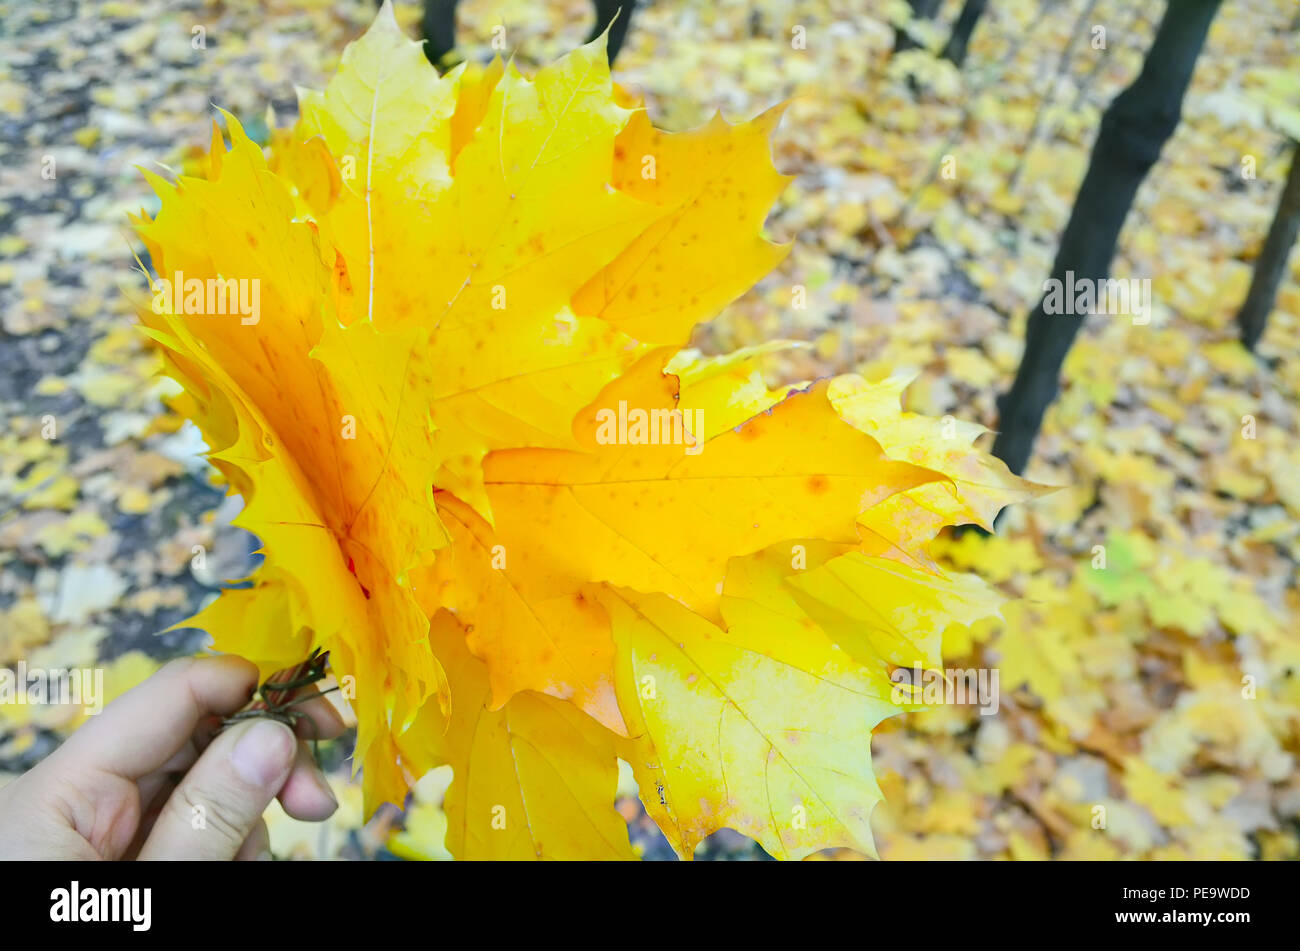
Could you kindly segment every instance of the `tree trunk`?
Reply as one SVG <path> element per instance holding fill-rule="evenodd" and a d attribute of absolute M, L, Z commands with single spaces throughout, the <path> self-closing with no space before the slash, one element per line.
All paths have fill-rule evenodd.
<path fill-rule="evenodd" d="M 595 0 L 596 22 L 586 42 L 590 42 L 609 29 L 607 44 L 607 53 L 608 63 L 612 66 L 624 42 L 636 4 L 636 0 Z"/>
<path fill-rule="evenodd" d="M 1268 315 L 1273 308 L 1278 287 L 1285 273 L 1289 254 L 1300 231 L 1300 142 L 1294 146 L 1289 172 L 1273 220 L 1254 270 L 1250 288 L 1237 317 L 1241 341 L 1247 349 L 1254 350 L 1265 328 Z"/>
<path fill-rule="evenodd" d="M 987 8 L 988 0 L 966 0 L 941 55 L 959 68 L 963 65 L 967 52 L 970 39 L 976 24 Z"/>
<path fill-rule="evenodd" d="M 458 0 L 424 0 L 422 22 L 426 56 L 433 65 L 441 67 L 443 58 L 455 48 L 455 13 Z M 594 40 L 609 28 L 607 47 L 608 62 L 612 65 L 625 40 L 636 0 L 594 0 L 596 23 L 586 42 Z"/>
<path fill-rule="evenodd" d="M 933 19 L 941 6 L 942 0 L 908 0 L 913 19 Z M 894 49 L 895 53 L 917 48 L 921 45 L 914 40 L 906 30 L 900 28 L 895 30 L 896 36 Z"/>
<path fill-rule="evenodd" d="M 1050 277 L 1064 284 L 1068 270 L 1074 272 L 1075 283 L 1107 279 L 1118 237 L 1137 190 L 1179 122 L 1182 102 L 1198 56 L 1221 0 L 1170 0 L 1138 78 L 1112 101 L 1102 118 L 1087 170 L 1058 250 Z M 1012 388 L 998 400 L 1000 422 L 993 452 L 1018 474 L 1024 470 L 1047 408 L 1058 392 L 1060 368 L 1081 325 L 1083 316 L 1048 315 L 1042 298 L 1028 321 L 1024 354 Z"/>
<path fill-rule="evenodd" d="M 441 67 L 443 58 L 455 48 L 455 15 L 457 0 L 424 0 L 421 28 L 426 41 L 424 49 L 426 57 L 435 67 Z"/>

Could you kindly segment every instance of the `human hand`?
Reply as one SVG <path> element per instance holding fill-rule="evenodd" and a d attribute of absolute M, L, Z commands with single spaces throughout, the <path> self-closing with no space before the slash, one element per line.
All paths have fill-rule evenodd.
<path fill-rule="evenodd" d="M 318 822 L 333 814 L 338 804 L 305 743 L 283 724 L 267 718 L 248 718 L 219 733 L 220 719 L 239 710 L 252 698 L 258 679 L 256 666 L 234 655 L 175 661 L 109 705 L 77 731 L 41 763 L 0 790 L 0 859 L 76 860 L 159 859 L 269 859 L 269 835 L 261 814 L 276 797 L 289 816 Z M 332 738 L 343 732 L 344 723 L 329 702 L 320 696 L 294 706 L 305 717 L 297 724 L 299 737 Z M 303 689 L 298 696 L 309 696 L 315 686 Z"/>

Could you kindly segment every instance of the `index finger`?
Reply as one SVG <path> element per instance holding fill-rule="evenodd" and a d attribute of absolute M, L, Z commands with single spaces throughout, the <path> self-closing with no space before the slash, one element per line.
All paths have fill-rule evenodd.
<path fill-rule="evenodd" d="M 259 681 L 256 665 L 230 654 L 213 657 L 187 658 L 171 662 L 154 675 L 105 707 L 103 711 L 75 732 L 50 758 L 109 773 L 134 782 L 165 765 L 191 739 L 198 724 L 206 718 L 233 714 L 249 701 Z"/>

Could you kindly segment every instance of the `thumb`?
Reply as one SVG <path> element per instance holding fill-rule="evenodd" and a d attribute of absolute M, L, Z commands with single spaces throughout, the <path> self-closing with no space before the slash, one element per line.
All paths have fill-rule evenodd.
<path fill-rule="evenodd" d="M 289 727 L 272 719 L 254 718 L 218 735 L 188 772 L 168 800 L 139 854 L 140 860 L 232 860 L 288 778 L 297 754 L 297 741 Z"/>

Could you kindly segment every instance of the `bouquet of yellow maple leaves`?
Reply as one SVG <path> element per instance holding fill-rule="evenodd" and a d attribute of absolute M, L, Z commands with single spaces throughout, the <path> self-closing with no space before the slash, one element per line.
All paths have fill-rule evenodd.
<path fill-rule="evenodd" d="M 215 129 L 204 178 L 153 179 L 162 210 L 134 220 L 157 274 L 142 322 L 184 390 L 174 405 L 202 428 L 212 462 L 247 503 L 236 523 L 261 538 L 265 559 L 247 587 L 228 590 L 190 622 L 270 673 L 328 649 L 337 675 L 350 679 L 367 808 L 404 801 L 409 785 L 434 766 L 451 764 L 447 846 L 456 857 L 635 857 L 614 804 L 619 757 L 633 767 L 647 809 L 683 858 L 710 832 L 730 826 L 782 858 L 842 845 L 873 854 L 869 815 L 880 796 L 870 764 L 871 728 L 914 703 L 890 676 L 898 667 L 937 667 L 943 629 L 997 613 L 1001 598 L 974 578 L 942 573 L 925 546 L 945 524 L 990 524 L 1001 506 L 1038 492 L 971 445 L 983 430 L 901 412 L 902 376 L 874 382 L 853 376 L 771 391 L 753 369 L 761 348 L 709 359 L 682 350 L 692 332 L 777 264 L 788 250 L 761 237 L 763 219 L 786 180 L 772 168 L 768 140 L 780 110 L 734 126 L 720 120 L 681 135 L 654 130 L 640 104 L 611 81 L 601 39 L 525 79 L 512 65 L 464 66 L 440 78 L 385 7 L 322 92 L 301 91 L 298 124 L 274 133 L 266 155 L 228 115 L 229 150 Z"/>

